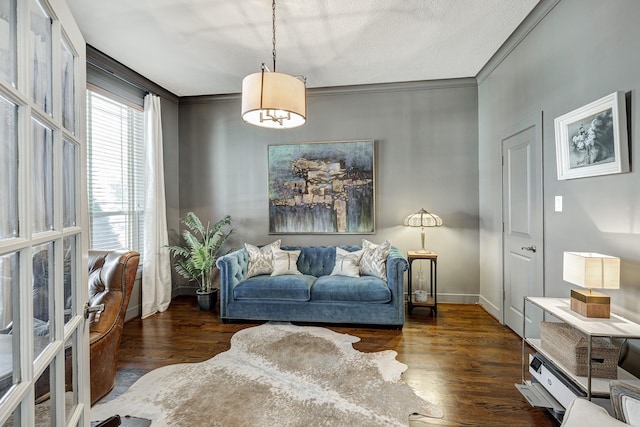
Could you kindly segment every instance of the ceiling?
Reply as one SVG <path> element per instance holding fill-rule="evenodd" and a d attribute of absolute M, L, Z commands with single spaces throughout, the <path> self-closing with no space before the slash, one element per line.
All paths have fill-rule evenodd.
<path fill-rule="evenodd" d="M 540 0 L 277 0 L 276 11 L 277 71 L 306 77 L 309 88 L 379 83 L 474 77 Z M 270 0 L 66 0 L 87 42 L 87 43 L 161 86 L 179 96 L 239 93 L 243 76 L 259 71 L 263 61 L 272 69 L 272 9 Z"/>

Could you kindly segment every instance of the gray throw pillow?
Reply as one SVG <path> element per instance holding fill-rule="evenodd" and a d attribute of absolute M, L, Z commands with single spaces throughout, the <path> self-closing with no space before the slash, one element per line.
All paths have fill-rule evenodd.
<path fill-rule="evenodd" d="M 271 274 L 273 271 L 273 259 L 272 248 L 280 248 L 281 240 L 279 239 L 271 243 L 260 248 L 245 242 L 245 247 L 249 254 L 249 261 L 247 274 L 247 278 L 259 275 Z"/>
<path fill-rule="evenodd" d="M 363 248 L 364 252 L 360 261 L 360 274 L 378 277 L 386 282 L 386 260 L 389 254 L 391 244 L 389 240 L 386 241 L 379 245 L 374 244 L 363 238 Z"/>

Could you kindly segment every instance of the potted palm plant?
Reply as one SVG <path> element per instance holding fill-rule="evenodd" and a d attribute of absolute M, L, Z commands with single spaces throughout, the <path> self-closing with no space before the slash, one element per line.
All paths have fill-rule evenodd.
<path fill-rule="evenodd" d="M 215 263 L 218 257 L 223 255 L 222 250 L 233 231 L 230 227 L 232 218 L 228 215 L 212 225 L 208 221 L 206 228 L 195 213 L 189 212 L 181 219 L 181 223 L 186 227 L 182 234 L 182 245 L 176 245 L 168 246 L 169 251 L 175 258 L 175 271 L 187 280 L 197 282 L 199 287 L 196 293 L 198 297 L 198 305 L 202 310 L 211 310 L 215 305 L 218 289 L 213 286 L 214 273 L 216 268 Z"/>

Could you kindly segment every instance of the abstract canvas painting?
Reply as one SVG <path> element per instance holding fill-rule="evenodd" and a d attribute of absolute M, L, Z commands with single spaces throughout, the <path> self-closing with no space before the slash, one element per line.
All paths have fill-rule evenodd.
<path fill-rule="evenodd" d="M 370 234 L 375 232 L 374 140 L 362 140 L 358 141 L 323 142 L 288 145 L 272 145 L 268 147 L 269 199 L 269 234 L 304 233 L 331 233 Z"/>

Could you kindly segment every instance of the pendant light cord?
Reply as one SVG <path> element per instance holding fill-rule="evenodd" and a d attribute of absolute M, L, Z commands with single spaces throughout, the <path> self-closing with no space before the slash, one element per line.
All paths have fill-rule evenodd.
<path fill-rule="evenodd" d="M 272 48 L 273 64 L 273 70 L 275 73 L 276 69 L 276 26 L 275 22 L 276 16 L 275 17 L 276 9 L 276 5 L 275 0 L 273 0 L 272 3 L 272 42 L 273 50 Z"/>

